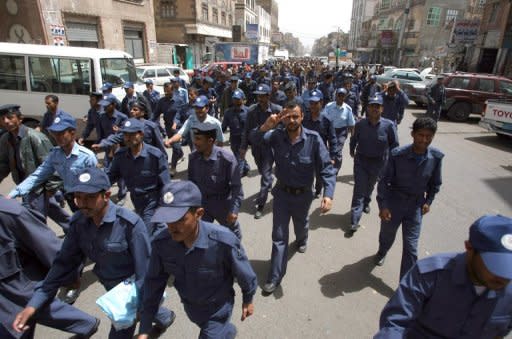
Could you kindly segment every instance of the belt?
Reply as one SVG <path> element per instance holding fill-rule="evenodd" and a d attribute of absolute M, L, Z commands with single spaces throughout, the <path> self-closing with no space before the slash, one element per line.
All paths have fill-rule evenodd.
<path fill-rule="evenodd" d="M 283 184 L 278 181 L 276 184 L 276 187 L 290 194 L 295 195 L 300 195 L 306 192 L 311 191 L 311 188 L 305 187 L 294 187 L 286 185 Z"/>
<path fill-rule="evenodd" d="M 415 199 L 422 198 L 425 196 L 425 193 L 409 193 L 401 191 L 396 190 L 392 190 L 392 193 L 397 195 L 403 198 L 411 199 Z"/>

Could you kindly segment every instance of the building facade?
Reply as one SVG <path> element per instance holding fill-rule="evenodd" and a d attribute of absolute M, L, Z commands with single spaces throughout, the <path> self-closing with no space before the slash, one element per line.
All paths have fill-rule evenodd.
<path fill-rule="evenodd" d="M 484 73 L 492 73 L 512 77 L 512 6 L 509 0 L 488 0 L 484 7 L 483 14 L 478 37 L 475 43 L 474 52 L 469 63 L 469 70 Z"/>
<path fill-rule="evenodd" d="M 124 50 L 134 56 L 136 62 L 152 62 L 156 60 L 156 35 L 153 17 L 153 0 L 96 0 L 82 1 L 60 0 L 11 0 L 6 2 L 6 9 L 0 12 L 1 27 L 0 32 L 0 41 L 20 43 L 28 43 L 90 47 Z"/>
<path fill-rule="evenodd" d="M 158 62 L 179 64 L 186 69 L 193 68 L 213 59 L 214 47 L 216 42 L 232 41 L 232 27 L 235 22 L 235 0 L 197 0 L 193 1 L 187 0 L 154 0 L 154 14 L 158 44 Z"/>
<path fill-rule="evenodd" d="M 369 20 L 373 15 L 375 11 L 375 7 L 377 3 L 377 0 L 353 0 L 350 31 L 349 30 L 348 50 L 352 52 L 355 56 L 358 47 L 361 48 L 361 38 L 363 27 L 363 22 Z"/>
<path fill-rule="evenodd" d="M 482 0 L 379 0 L 372 18 L 364 22 L 361 37 L 361 47 L 365 51 L 362 58 L 364 62 L 390 64 L 403 67 L 421 67 L 434 66 L 439 71 L 451 71 L 456 69 L 458 65 L 462 64 L 472 43 L 470 39 L 462 40 L 456 39 L 460 27 L 472 23 L 478 26 L 483 7 Z M 403 32 L 401 43 L 401 54 L 398 49 L 402 26 Z M 409 3 L 409 11 L 406 15 L 406 8 Z"/>

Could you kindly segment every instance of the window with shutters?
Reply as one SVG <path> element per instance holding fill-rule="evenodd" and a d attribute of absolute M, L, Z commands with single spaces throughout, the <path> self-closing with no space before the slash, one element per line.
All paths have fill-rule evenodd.
<path fill-rule="evenodd" d="M 176 0 L 163 0 L 161 1 L 160 12 L 160 17 L 163 18 L 175 18 L 177 15 L 177 7 Z"/>
<path fill-rule="evenodd" d="M 209 19 L 209 15 L 208 4 L 204 4 L 203 2 L 201 13 L 203 22 L 204 21 L 208 21 Z"/>
<path fill-rule="evenodd" d="M 214 24 L 218 24 L 219 22 L 218 9 L 214 8 L 212 12 L 212 20 Z"/>
<path fill-rule="evenodd" d="M 441 8 L 439 7 L 430 7 L 427 14 L 427 25 L 434 26 L 439 26 L 440 22 L 441 12 Z"/>

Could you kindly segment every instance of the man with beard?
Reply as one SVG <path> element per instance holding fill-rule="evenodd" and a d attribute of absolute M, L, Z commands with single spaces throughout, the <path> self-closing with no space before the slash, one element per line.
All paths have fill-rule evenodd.
<path fill-rule="evenodd" d="M 400 124 L 403 117 L 405 108 L 408 104 L 409 100 L 406 94 L 399 88 L 398 84 L 394 81 L 390 81 L 387 85 L 386 90 L 382 93 L 383 101 L 383 110 L 382 117 L 383 117 L 392 121 L 396 124 Z"/>
<path fill-rule="evenodd" d="M 134 275 L 135 285 L 140 294 L 143 290 L 143 284 L 149 261 L 151 250 L 148 234 L 143 221 L 134 213 L 110 201 L 110 183 L 106 174 L 98 168 L 88 168 L 77 173 L 71 190 L 79 210 L 73 215 L 70 229 L 46 277 L 36 289 L 32 297 L 25 308 L 16 317 L 12 327 L 23 330 L 30 318 L 48 302 L 54 298 L 60 286 L 76 276 L 76 272 L 86 257 L 95 263 L 94 272 L 105 289 L 109 290 Z M 155 317 L 149 320 L 156 322 L 155 329 L 162 333 L 173 323 L 175 316 L 174 312 L 161 307 Z M 120 338 L 131 338 L 135 330 L 136 323 L 128 328 L 117 330 L 112 326 L 109 335 L 109 339 Z"/>
<path fill-rule="evenodd" d="M 272 191 L 274 197 L 273 206 L 273 220 L 271 266 L 266 283 L 262 289 L 267 293 L 273 293 L 280 284 L 286 272 L 288 256 L 289 221 L 293 220 L 297 248 L 299 253 L 304 253 L 307 248 L 309 221 L 309 211 L 313 197 L 312 189 L 315 172 L 320 173 L 324 184 L 324 195 L 320 205 L 321 213 L 327 213 L 331 208 L 336 178 L 328 152 L 321 138 L 318 133 L 307 129 L 302 126 L 303 116 L 300 106 L 297 102 L 290 101 L 281 114 L 271 114 L 261 126 L 252 135 L 252 144 L 260 144 L 271 149 L 274 154 L 276 165 L 275 173 L 278 181 Z M 276 128 L 280 122 L 284 122 L 284 128 Z"/>
<path fill-rule="evenodd" d="M 251 150 L 259 172 L 261 176 L 260 185 L 260 190 L 256 198 L 255 204 L 256 209 L 254 219 L 260 219 L 263 215 L 263 210 L 268 197 L 268 193 L 271 188 L 273 179 L 272 174 L 273 155 L 271 149 L 260 142 L 254 143 L 252 135 L 258 132 L 259 129 L 272 114 L 276 114 L 280 112 L 282 107 L 269 102 L 271 89 L 267 84 L 259 84 L 255 93 L 258 99 L 258 104 L 251 106 L 248 112 L 247 121 L 244 132 L 242 136 L 242 143 L 240 149 L 240 155 L 242 159 L 245 159 L 246 154 L 249 144 L 251 145 Z"/>
<path fill-rule="evenodd" d="M 161 188 L 166 184 L 170 182 L 170 176 L 166 160 L 160 150 L 150 145 L 144 143 L 144 124 L 139 120 L 135 118 L 131 118 L 124 123 L 121 130 L 123 134 L 124 142 L 125 147 L 119 149 L 115 154 L 110 167 L 105 170 L 108 175 L 111 183 L 113 183 L 122 179 L 126 182 L 128 190 L 136 212 L 144 221 L 148 229 L 149 236 L 153 235 L 155 231 L 155 225 L 149 222 L 157 207 Z"/>
<path fill-rule="evenodd" d="M 247 103 L 246 101 L 247 106 L 251 106 L 252 104 L 256 103 L 256 95 L 253 93 L 256 89 L 257 85 L 256 81 L 252 80 L 252 73 L 249 72 L 245 74 L 244 81 L 239 84 L 239 88 L 243 91 L 247 99 Z"/>
<path fill-rule="evenodd" d="M 465 243 L 465 253 L 449 253 L 435 255 L 418 261 L 401 281 L 399 287 L 383 309 L 380 319 L 380 329 L 374 339 L 396 338 L 505 338 L 512 329 L 512 265 L 512 219 L 504 216 L 486 215 L 475 221 L 469 229 L 469 239 Z"/>
<path fill-rule="evenodd" d="M 394 242 L 398 229 L 402 224 L 403 244 L 403 249 L 400 272 L 401 279 L 415 263 L 417 259 L 417 246 L 421 230 L 422 216 L 430 211 L 430 207 L 442 184 L 441 173 L 442 161 L 444 154 L 436 148 L 430 146 L 437 130 L 437 123 L 431 118 L 417 118 L 413 123 L 411 135 L 414 143 L 396 148 L 392 150 L 383 175 L 378 184 L 377 201 L 379 206 L 381 223 L 379 238 L 379 248 L 375 258 L 375 265 L 383 266 L 385 257 Z"/>

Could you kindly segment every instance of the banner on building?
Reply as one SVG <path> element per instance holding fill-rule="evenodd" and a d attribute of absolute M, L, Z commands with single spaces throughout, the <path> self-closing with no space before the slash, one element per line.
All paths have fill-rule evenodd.
<path fill-rule="evenodd" d="M 245 35 L 246 39 L 251 40 L 258 40 L 259 36 L 259 28 L 258 24 L 246 24 L 246 30 Z"/>
<path fill-rule="evenodd" d="M 480 20 L 460 20 L 455 23 L 453 32 L 453 36 L 452 43 L 473 43 L 477 38 L 480 24 Z"/>
<path fill-rule="evenodd" d="M 258 64 L 258 44 L 245 44 L 220 43 L 215 45 L 215 61 L 227 61 L 244 62 L 250 64 Z"/>
<path fill-rule="evenodd" d="M 391 47 L 393 44 L 393 31 L 389 30 L 383 30 L 381 33 L 381 46 L 384 47 Z"/>

